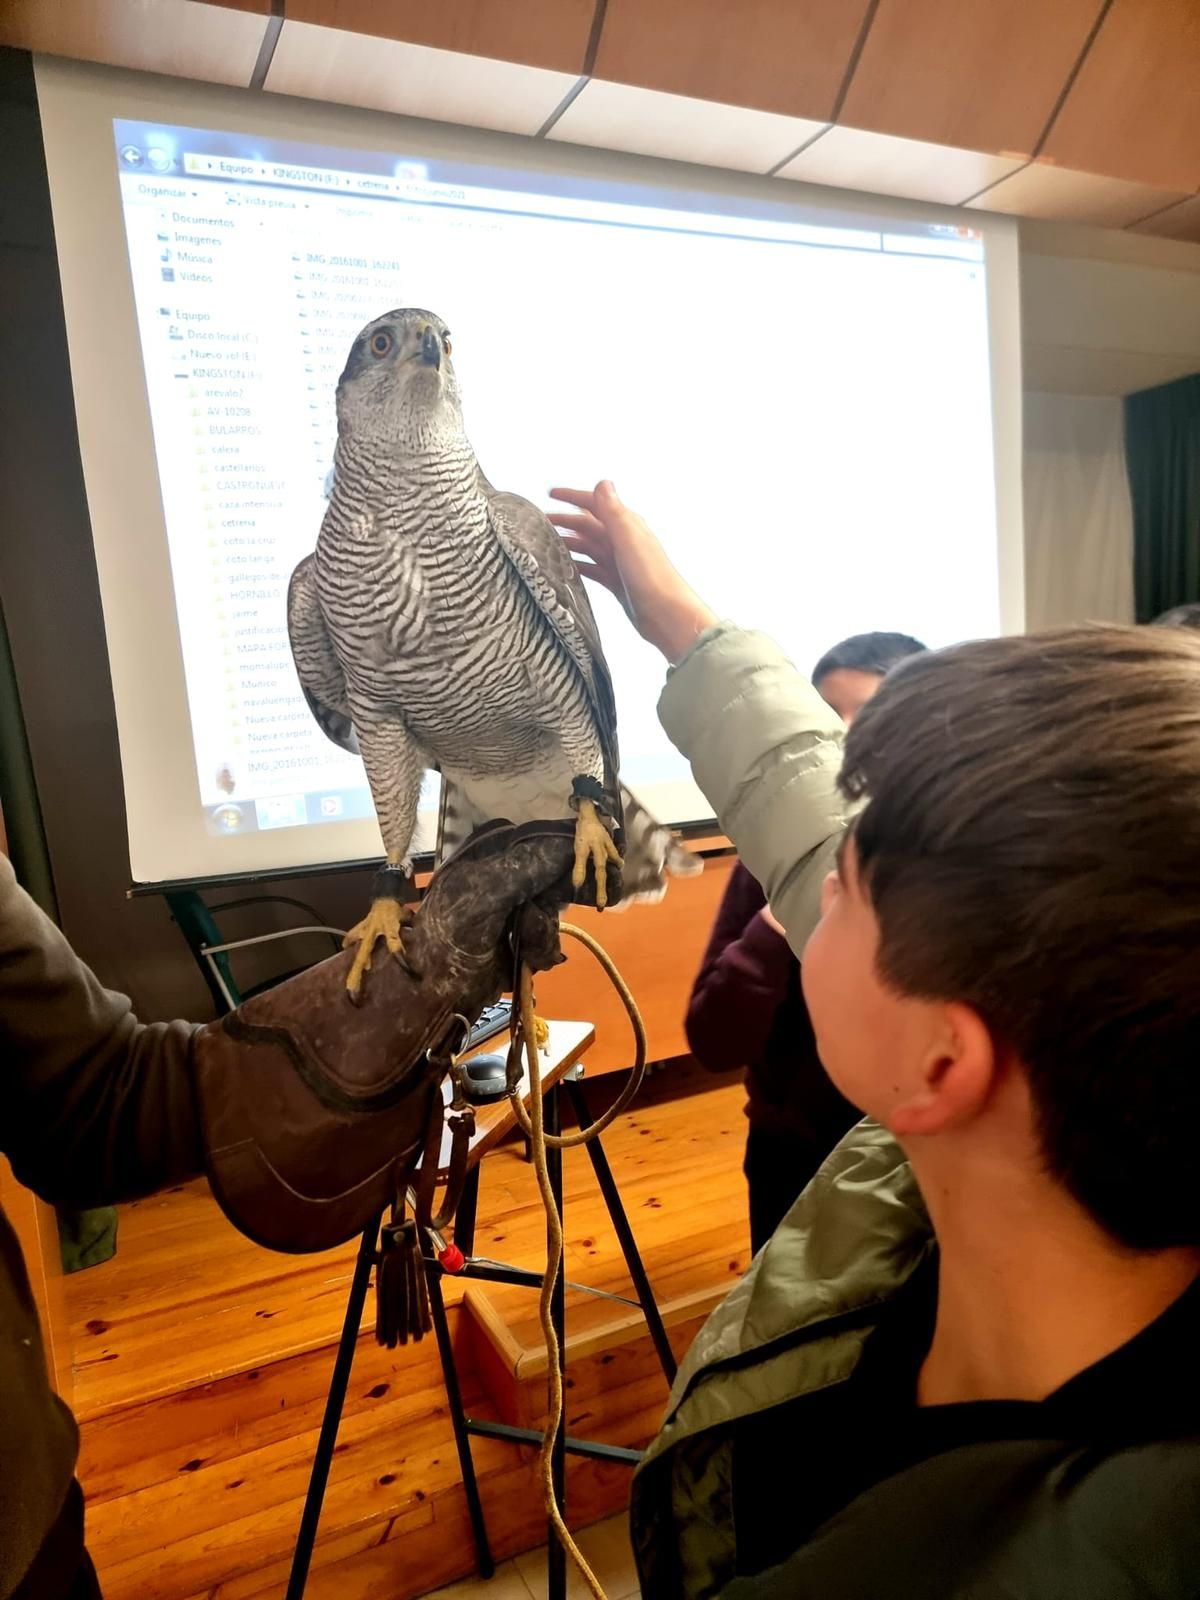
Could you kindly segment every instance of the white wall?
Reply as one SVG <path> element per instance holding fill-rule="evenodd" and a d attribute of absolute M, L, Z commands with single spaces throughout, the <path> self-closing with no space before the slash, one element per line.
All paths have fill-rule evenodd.
<path fill-rule="evenodd" d="M 1132 518 L 1124 453 L 1122 400 L 1118 397 L 1026 392 L 1024 399 L 1024 503 L 1026 610 L 1029 629 L 1073 621 L 1133 621 Z"/>
<path fill-rule="evenodd" d="M 1200 245 L 1145 237 L 1125 232 L 1021 220 L 1020 229 L 1023 382 L 1028 390 L 1065 395 L 1121 395 L 1165 383 L 1200 369 Z"/>
<path fill-rule="evenodd" d="M 1123 449 L 1121 396 L 1200 370 L 1200 245 L 1116 231 L 1024 219 L 1019 222 L 1024 400 L 1024 497 L 1027 623 L 1032 627 L 1087 620 L 1132 621 L 1132 527 Z"/>

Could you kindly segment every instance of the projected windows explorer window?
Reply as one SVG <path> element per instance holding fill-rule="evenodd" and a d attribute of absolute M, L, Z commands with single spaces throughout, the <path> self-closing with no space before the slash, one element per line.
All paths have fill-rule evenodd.
<path fill-rule="evenodd" d="M 323 738 L 303 701 L 291 662 L 285 612 L 288 576 L 317 540 L 336 443 L 335 386 L 353 338 L 365 322 L 396 305 L 426 306 L 450 323 L 471 436 L 490 479 L 541 501 L 550 481 L 590 482 L 605 473 L 659 526 L 688 535 L 678 558 L 703 591 L 735 601 L 744 619 L 773 631 L 802 658 L 841 633 L 872 625 L 960 637 L 931 596 L 933 571 L 961 595 L 961 633 L 995 629 L 995 541 L 983 242 L 969 227 L 798 214 L 796 206 L 296 144 L 251 135 L 115 121 L 115 147 L 188 698 L 199 804 L 214 835 L 296 827 L 371 815 L 362 764 Z M 605 626 L 604 596 L 598 602 L 619 701 L 625 777 L 650 791 L 687 774 L 654 719 L 653 665 L 623 626 Z M 963 504 L 981 501 L 974 534 L 963 536 Z M 910 539 L 921 560 L 897 562 L 896 545 Z M 849 560 L 857 595 L 839 593 Z M 857 546 L 837 552 L 849 528 Z"/>

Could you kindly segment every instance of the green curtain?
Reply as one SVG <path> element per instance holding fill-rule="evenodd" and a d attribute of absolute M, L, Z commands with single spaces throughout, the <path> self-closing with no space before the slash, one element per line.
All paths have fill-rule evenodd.
<path fill-rule="evenodd" d="M 1133 511 L 1135 596 L 1138 622 L 1148 622 L 1172 606 L 1200 601 L 1200 373 L 1175 382 L 1128 396 L 1125 401 L 1125 447 Z"/>
<path fill-rule="evenodd" d="M 0 605 L 0 813 L 3 817 L 10 860 L 20 883 L 48 916 L 58 921 L 58 906 L 4 614 Z M 59 1235 L 64 1269 L 69 1273 L 111 1258 L 116 1249 L 117 1213 L 112 1207 L 77 1213 L 58 1212 Z"/>

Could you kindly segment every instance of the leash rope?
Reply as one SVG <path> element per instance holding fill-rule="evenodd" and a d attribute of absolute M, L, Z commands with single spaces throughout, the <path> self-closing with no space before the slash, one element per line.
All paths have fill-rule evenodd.
<path fill-rule="evenodd" d="M 585 1145 L 605 1131 L 626 1111 L 642 1086 L 646 1070 L 647 1038 L 644 1023 L 633 995 L 612 959 L 593 936 L 573 924 L 562 923 L 559 930 L 585 946 L 599 963 L 622 1001 L 634 1034 L 635 1058 L 624 1087 L 614 1104 L 586 1130 L 563 1136 L 543 1134 L 547 1147 L 567 1149 Z M 512 1106 L 519 1125 L 527 1138 L 532 1138 L 533 1126 L 531 1117 L 527 1115 L 519 1091 L 511 1095 Z M 528 1046 L 535 1039 L 532 1011 L 528 1017 L 519 1005 L 518 1022 L 528 1058 Z"/>
<path fill-rule="evenodd" d="M 605 1592 L 566 1525 L 554 1491 L 553 1446 L 563 1420 L 564 1398 L 560 1352 L 552 1311 L 555 1286 L 562 1263 L 564 1245 L 562 1223 L 551 1188 L 547 1159 L 547 1147 L 566 1149 L 580 1146 L 598 1137 L 625 1111 L 639 1090 L 645 1077 L 647 1043 L 644 1023 L 634 997 L 610 957 L 590 934 L 572 924 L 563 923 L 560 930 L 584 945 L 598 961 L 615 988 L 628 1014 L 635 1038 L 635 1059 L 626 1084 L 612 1107 L 587 1129 L 565 1137 L 545 1134 L 540 1065 L 536 1041 L 532 969 L 521 962 L 518 983 L 517 1022 L 529 1077 L 530 1113 L 526 1115 L 519 1084 L 509 1096 L 519 1125 L 530 1141 L 537 1182 L 547 1221 L 547 1261 L 539 1303 L 539 1317 L 548 1359 L 548 1417 L 539 1452 L 539 1469 L 548 1517 L 563 1548 L 578 1569 L 595 1600 L 607 1600 Z"/>

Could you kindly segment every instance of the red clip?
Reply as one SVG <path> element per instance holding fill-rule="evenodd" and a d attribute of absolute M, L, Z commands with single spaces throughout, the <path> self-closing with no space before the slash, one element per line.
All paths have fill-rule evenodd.
<path fill-rule="evenodd" d="M 441 1250 L 438 1256 L 438 1260 L 444 1271 L 453 1275 L 461 1272 L 466 1264 L 466 1259 L 460 1248 L 455 1243 L 450 1243 Z"/>

